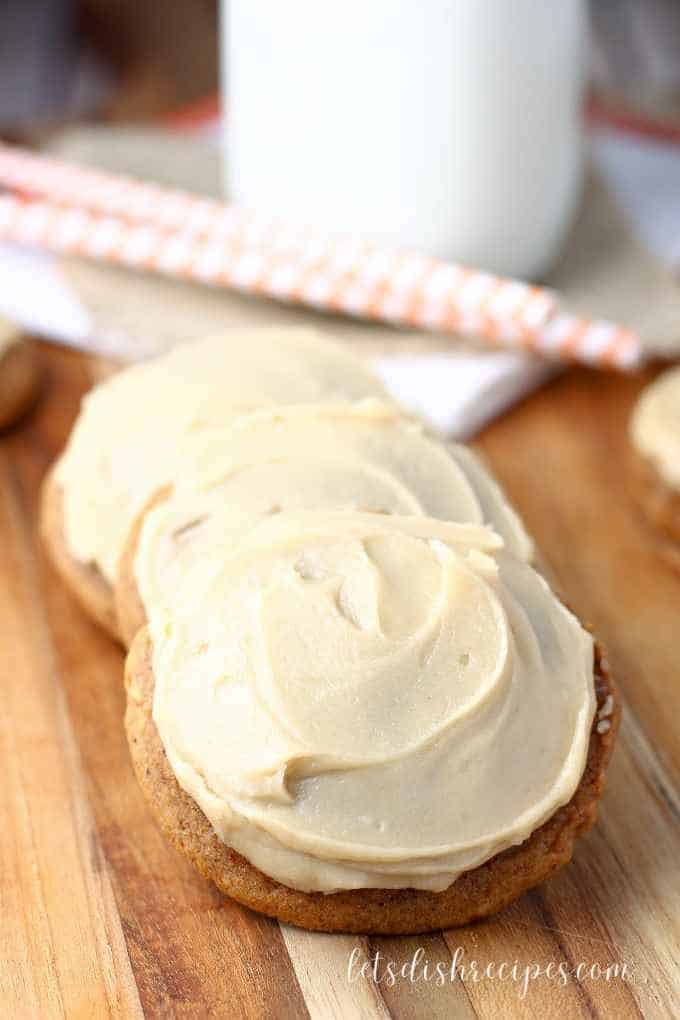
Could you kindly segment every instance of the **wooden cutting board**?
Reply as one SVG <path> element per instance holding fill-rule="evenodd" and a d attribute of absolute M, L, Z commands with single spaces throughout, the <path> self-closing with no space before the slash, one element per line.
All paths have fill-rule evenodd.
<path fill-rule="evenodd" d="M 0 1001 L 6 1017 L 137 1017 L 359 1018 L 546 1017 L 671 1017 L 680 1015 L 680 797 L 680 578 L 658 559 L 653 540 L 632 509 L 626 465 L 626 420 L 644 377 L 625 379 L 578 372 L 564 376 L 488 429 L 478 442 L 526 520 L 568 600 L 605 642 L 627 709 L 599 824 L 579 845 L 573 862 L 561 875 L 491 921 L 431 936 L 376 938 L 313 935 L 282 926 L 225 900 L 167 845 L 150 817 L 134 781 L 123 733 L 122 652 L 82 616 L 49 568 L 35 538 L 40 479 L 67 436 L 81 395 L 91 382 L 94 364 L 81 355 L 44 349 L 50 380 L 44 400 L 21 428 L 0 440 L 0 632 L 3 642 L 0 718 Z M 378 983 L 360 964 L 378 955 Z M 388 965 L 403 972 L 390 981 Z"/>

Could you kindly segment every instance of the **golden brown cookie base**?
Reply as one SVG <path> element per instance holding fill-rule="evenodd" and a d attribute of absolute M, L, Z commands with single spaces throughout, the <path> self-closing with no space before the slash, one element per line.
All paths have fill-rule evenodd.
<path fill-rule="evenodd" d="M 120 640 L 112 587 L 95 566 L 81 563 L 72 556 L 66 544 L 64 531 L 62 490 L 55 478 L 54 466 L 44 480 L 41 494 L 40 531 L 51 561 L 64 582 L 85 612 L 114 639 Z"/>
<path fill-rule="evenodd" d="M 673 488 L 666 483 L 651 461 L 633 449 L 631 456 L 631 469 L 634 480 L 634 497 L 646 520 L 655 529 L 660 554 L 676 568 L 680 570 L 680 490 Z"/>
<path fill-rule="evenodd" d="M 600 651 L 596 651 L 595 686 L 599 709 L 611 694 L 614 706 L 604 733 L 597 732 L 598 720 L 594 721 L 585 771 L 574 797 L 521 845 L 505 851 L 474 870 L 460 876 L 448 889 L 438 893 L 410 889 L 398 890 L 364 889 L 330 894 L 301 892 L 273 881 L 220 841 L 197 804 L 181 789 L 171 769 L 152 717 L 153 685 L 151 640 L 145 628 L 136 636 L 126 663 L 127 704 L 126 727 L 132 760 L 139 783 L 160 826 L 178 850 L 191 860 L 204 877 L 213 881 L 222 892 L 249 907 L 300 927 L 318 931 L 387 934 L 415 933 L 462 925 L 501 910 L 531 887 L 544 880 L 570 860 L 575 839 L 593 825 L 619 721 L 620 710 L 615 689 Z"/>
<path fill-rule="evenodd" d="M 12 427 L 33 405 L 39 392 L 42 376 L 37 348 L 33 342 L 27 339 L 19 339 L 0 354 L 0 430 Z"/>
<path fill-rule="evenodd" d="M 165 485 L 153 495 L 137 516 L 131 528 L 119 561 L 118 576 L 114 594 L 119 630 L 123 643 L 129 648 L 139 630 L 146 625 L 146 613 L 135 578 L 134 561 L 145 516 L 154 506 L 168 498 L 172 490 L 172 485 Z"/>

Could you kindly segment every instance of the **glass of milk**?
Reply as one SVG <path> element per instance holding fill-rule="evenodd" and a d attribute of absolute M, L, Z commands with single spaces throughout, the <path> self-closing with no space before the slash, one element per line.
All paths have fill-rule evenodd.
<path fill-rule="evenodd" d="M 292 0 L 224 0 L 222 24 L 226 130 L 226 186 L 228 195 L 239 204 L 283 221 L 340 236 L 352 235 L 505 274 L 531 278 L 543 275 L 556 257 L 575 214 L 583 176 L 581 105 L 587 34 L 586 0 Z"/>

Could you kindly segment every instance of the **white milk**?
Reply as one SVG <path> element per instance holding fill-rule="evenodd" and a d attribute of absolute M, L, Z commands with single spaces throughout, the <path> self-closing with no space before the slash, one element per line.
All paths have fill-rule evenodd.
<path fill-rule="evenodd" d="M 372 240 L 527 278 L 543 274 L 555 257 L 573 217 L 582 178 L 580 110 L 586 29 L 586 0 L 260 0 L 227 0 L 223 18 L 223 55 L 227 111 L 227 191 L 237 202 L 267 215 L 334 234 L 360 234 Z"/>

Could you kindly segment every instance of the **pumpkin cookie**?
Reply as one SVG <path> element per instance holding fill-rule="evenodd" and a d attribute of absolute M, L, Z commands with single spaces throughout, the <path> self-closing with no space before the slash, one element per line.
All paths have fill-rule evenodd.
<path fill-rule="evenodd" d="M 75 581 L 74 593 L 99 622 L 110 619 L 119 560 L 127 534 L 137 514 L 156 490 L 182 474 L 184 442 L 195 432 L 225 424 L 245 410 L 265 406 L 310 403 L 323 399 L 341 402 L 385 395 L 382 385 L 360 358 L 314 329 L 228 329 L 222 334 L 182 344 L 157 358 L 125 368 L 85 395 L 66 448 L 54 467 L 53 477 L 60 491 L 59 498 L 45 494 L 45 505 L 51 507 L 50 520 L 44 530 L 48 543 L 54 538 L 58 545 L 50 551 L 67 583 Z"/>
<path fill-rule="evenodd" d="M 135 773 L 152 812 L 171 843 L 226 895 L 251 908 L 303 928 L 328 932 L 392 934 L 414 933 L 460 926 L 498 912 L 535 885 L 547 879 L 571 860 L 575 841 L 594 825 L 620 718 L 620 702 L 601 649 L 596 647 L 594 682 L 598 708 L 593 721 L 585 770 L 575 795 L 521 845 L 505 851 L 471 871 L 463 873 L 446 891 L 436 893 L 412 889 L 360 889 L 329 894 L 300 892 L 271 879 L 222 842 L 199 807 L 179 785 L 170 766 L 152 715 L 153 690 L 152 647 L 147 629 L 139 632 L 129 653 L 126 669 L 127 690 L 126 730 Z"/>
<path fill-rule="evenodd" d="M 212 556 L 213 542 L 222 542 L 224 526 L 232 528 L 233 544 L 259 518 L 289 510 L 337 510 L 357 508 L 388 514 L 413 514 L 472 524 L 490 524 L 503 538 L 506 548 L 521 559 L 531 560 L 534 547 L 519 518 L 473 451 L 459 444 L 445 444 L 428 434 L 421 424 L 405 416 L 394 406 L 375 399 L 354 404 L 318 404 L 262 410 L 238 417 L 230 426 L 195 433 L 187 449 L 181 478 L 161 495 L 172 496 L 164 506 L 157 495 L 133 525 L 119 563 L 115 597 L 122 635 L 128 644 L 146 620 L 144 602 L 160 589 L 173 590 L 195 558 Z M 142 580 L 141 592 L 134 571 L 138 543 L 153 540 L 158 550 Z M 242 520 L 228 522 L 220 516 L 226 508 L 229 518 L 241 510 Z"/>
<path fill-rule="evenodd" d="M 497 910 L 568 860 L 575 837 L 592 823 L 618 715 L 613 688 L 591 638 L 531 565 L 508 550 L 499 534 L 488 526 L 419 516 L 356 511 L 285 511 L 257 520 L 247 529 L 227 505 L 210 530 L 209 555 L 190 557 L 166 588 L 151 582 L 144 605 L 150 622 L 134 642 L 127 661 L 128 731 L 135 767 L 152 807 L 169 835 L 222 890 L 252 906 L 303 926 L 325 930 L 413 932 L 462 923 Z M 166 546 L 161 529 L 144 535 L 135 566 L 143 580 Z"/>

